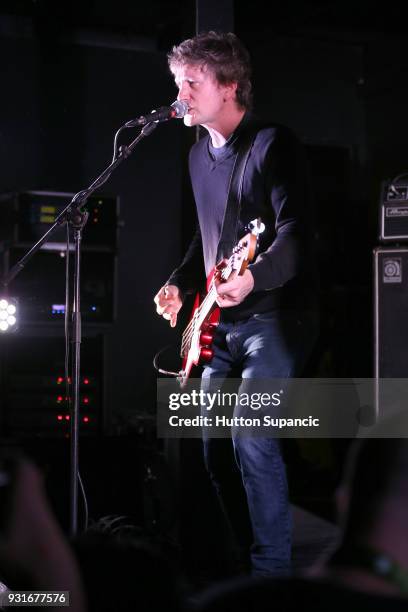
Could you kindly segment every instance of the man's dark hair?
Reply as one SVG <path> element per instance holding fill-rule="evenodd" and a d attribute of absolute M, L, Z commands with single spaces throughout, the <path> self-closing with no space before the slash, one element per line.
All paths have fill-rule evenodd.
<path fill-rule="evenodd" d="M 209 31 L 186 40 L 174 47 L 168 55 L 169 66 L 171 70 L 182 65 L 193 65 L 204 66 L 210 70 L 221 85 L 225 85 L 235 82 L 237 83 L 236 97 L 237 103 L 241 108 L 250 109 L 252 104 L 251 83 L 251 66 L 249 53 L 234 33 L 225 33 Z"/>

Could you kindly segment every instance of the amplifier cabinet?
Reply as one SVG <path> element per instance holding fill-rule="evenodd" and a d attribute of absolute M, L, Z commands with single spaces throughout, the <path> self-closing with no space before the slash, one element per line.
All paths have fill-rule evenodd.
<path fill-rule="evenodd" d="M 374 332 L 375 376 L 379 378 L 408 378 L 408 248 L 378 247 L 373 250 L 374 278 Z"/>
<path fill-rule="evenodd" d="M 379 238 L 381 242 L 408 242 L 408 184 L 404 184 L 398 183 L 394 185 L 384 181 L 382 184 L 380 206 L 380 227 Z"/>

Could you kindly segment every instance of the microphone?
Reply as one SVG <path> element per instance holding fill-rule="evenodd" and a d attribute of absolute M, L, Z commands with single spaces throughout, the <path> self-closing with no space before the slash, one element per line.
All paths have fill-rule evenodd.
<path fill-rule="evenodd" d="M 188 103 L 182 100 L 178 101 L 172 103 L 170 107 L 160 107 L 159 109 L 151 111 L 149 114 L 141 116 L 136 119 L 128 121 L 125 125 L 126 128 L 132 128 L 138 126 L 143 126 L 149 123 L 166 121 L 175 118 L 183 118 L 187 113 L 189 109 Z"/>

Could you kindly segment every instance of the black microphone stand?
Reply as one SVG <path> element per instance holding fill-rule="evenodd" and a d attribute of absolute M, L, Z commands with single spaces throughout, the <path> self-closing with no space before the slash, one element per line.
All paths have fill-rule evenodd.
<path fill-rule="evenodd" d="M 54 223 L 50 228 L 40 239 L 8 272 L 2 282 L 3 286 L 7 287 L 33 256 L 49 238 L 57 227 L 67 222 L 73 230 L 75 246 L 74 267 L 74 287 L 72 319 L 72 342 L 74 346 L 72 374 L 73 398 L 70 423 L 70 527 L 70 532 L 72 536 L 76 535 L 78 528 L 78 493 L 79 441 L 79 407 L 80 375 L 80 351 L 82 327 L 80 305 L 80 267 L 82 232 L 88 218 L 88 212 L 83 209 L 90 195 L 107 181 L 113 172 L 133 151 L 140 140 L 148 135 L 157 127 L 157 123 L 153 122 L 146 124 L 136 138 L 128 145 L 122 145 L 119 149 L 119 153 L 110 164 L 93 182 L 88 188 L 76 194 L 71 201 L 56 218 Z"/>

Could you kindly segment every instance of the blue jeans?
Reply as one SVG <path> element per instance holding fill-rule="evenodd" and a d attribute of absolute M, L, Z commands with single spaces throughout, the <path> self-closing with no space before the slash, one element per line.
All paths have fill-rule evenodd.
<path fill-rule="evenodd" d="M 254 575 L 287 575 L 290 571 L 291 543 L 291 519 L 285 465 L 281 454 L 280 441 L 274 438 L 236 436 L 232 430 L 233 456 L 239 471 L 237 479 L 232 472 L 236 469 L 231 460 L 226 459 L 225 444 L 231 444 L 230 440 L 203 437 L 205 464 L 240 550 L 250 549 L 251 568 Z M 202 376 L 202 388 L 208 391 L 218 387 L 226 377 L 238 377 L 242 379 L 238 392 L 258 392 L 256 379 L 263 379 L 300 377 L 317 336 L 317 319 L 313 313 L 276 312 L 256 314 L 242 322 L 220 322 L 213 344 L 214 356 L 210 364 L 205 367 Z M 234 410 L 234 416 L 240 413 L 237 405 Z"/>

